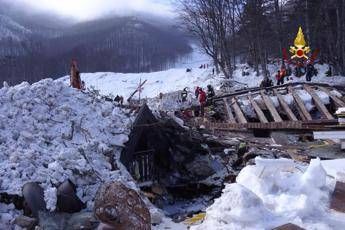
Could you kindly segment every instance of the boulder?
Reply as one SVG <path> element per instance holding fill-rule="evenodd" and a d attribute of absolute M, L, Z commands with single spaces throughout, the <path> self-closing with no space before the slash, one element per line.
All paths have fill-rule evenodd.
<path fill-rule="evenodd" d="M 41 211 L 45 211 L 46 209 L 46 204 L 44 198 L 44 191 L 43 189 L 38 183 L 34 182 L 29 182 L 24 185 L 22 191 L 25 205 L 24 206 L 24 214 L 32 215 L 37 218 L 38 216 L 38 212 Z"/>
<path fill-rule="evenodd" d="M 57 188 L 57 210 L 60 212 L 71 213 L 75 213 L 79 212 L 87 206 L 79 199 L 79 198 L 76 194 L 76 188 L 74 184 L 69 180 L 68 180 L 63 183 Z"/>
<path fill-rule="evenodd" d="M 207 156 L 203 156 L 196 159 L 192 162 L 186 165 L 187 170 L 194 176 L 198 178 L 204 179 L 214 174 L 215 172 L 212 166 L 212 164 L 210 160 Z"/>
<path fill-rule="evenodd" d="M 121 183 L 117 182 L 110 182 L 112 183 L 107 183 L 101 186 L 97 192 L 95 200 L 94 209 L 95 216 L 101 221 L 103 225 L 105 224 L 107 228 L 112 227 L 115 229 L 120 230 L 132 229 L 135 230 L 147 230 L 151 229 L 151 219 L 149 211 L 145 204 L 137 192 L 127 187 Z"/>

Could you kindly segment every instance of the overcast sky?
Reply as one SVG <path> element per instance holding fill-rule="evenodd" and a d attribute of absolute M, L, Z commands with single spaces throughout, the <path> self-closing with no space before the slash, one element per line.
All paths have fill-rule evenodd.
<path fill-rule="evenodd" d="M 171 0 L 6 0 L 13 3 L 18 4 L 27 4 L 38 10 L 42 10 L 46 12 L 53 12 L 63 16 L 73 17 L 79 20 L 85 20 L 94 18 L 112 13 L 123 14 L 138 12 L 153 13 L 162 16 L 173 17 L 174 15 L 171 5 Z"/>

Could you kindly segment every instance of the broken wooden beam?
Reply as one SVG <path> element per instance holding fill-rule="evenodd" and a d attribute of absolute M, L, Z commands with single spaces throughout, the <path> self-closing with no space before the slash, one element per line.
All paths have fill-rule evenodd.
<path fill-rule="evenodd" d="M 245 124 L 248 123 L 246 118 L 245 117 L 245 116 L 241 110 L 239 105 L 238 104 L 236 99 L 234 98 L 232 98 L 231 102 L 232 102 L 231 104 L 236 116 L 237 121 L 241 124 Z"/>
<path fill-rule="evenodd" d="M 311 121 L 312 119 L 311 115 L 310 114 L 304 104 L 304 102 L 301 98 L 294 90 L 290 85 L 288 88 L 294 99 L 297 105 L 298 109 L 299 112 L 302 119 L 302 120 L 306 120 Z"/>
<path fill-rule="evenodd" d="M 228 102 L 227 98 L 223 98 L 223 102 L 224 102 L 225 109 L 227 113 L 228 122 L 232 123 L 236 123 L 235 117 L 233 115 L 232 110 Z"/>
<path fill-rule="evenodd" d="M 255 101 L 250 94 L 249 96 L 248 94 L 248 98 L 254 109 L 256 113 L 257 114 L 260 121 L 260 122 L 264 123 L 268 123 L 268 121 L 260 107 L 259 107 Z"/>
<path fill-rule="evenodd" d="M 290 108 L 286 101 L 285 101 L 283 96 L 279 93 L 278 93 L 277 89 L 273 89 L 275 95 L 276 95 L 281 106 L 287 115 L 290 120 L 292 121 L 296 121 L 298 120 L 295 115 Z"/>
<path fill-rule="evenodd" d="M 265 104 L 273 118 L 275 122 L 283 122 L 283 120 L 280 116 L 274 105 L 274 104 L 272 100 L 269 96 L 265 95 L 264 91 L 261 91 L 261 95 L 263 99 Z"/>
<path fill-rule="evenodd" d="M 332 209 L 339 212 L 345 213 L 345 183 L 337 181 L 336 184 L 335 189 L 331 197 L 331 200 L 330 209 Z"/>
<path fill-rule="evenodd" d="M 338 108 L 341 107 L 345 107 L 345 102 L 336 96 L 332 94 L 330 90 L 325 87 L 321 86 L 318 86 L 318 88 L 328 94 L 329 96 L 333 101 Z"/>
<path fill-rule="evenodd" d="M 328 119 L 334 119 L 334 118 L 330 113 L 326 107 L 323 103 L 321 99 L 314 90 L 310 86 L 306 85 L 304 85 L 304 89 L 310 94 L 313 99 L 314 103 L 323 116 Z"/>

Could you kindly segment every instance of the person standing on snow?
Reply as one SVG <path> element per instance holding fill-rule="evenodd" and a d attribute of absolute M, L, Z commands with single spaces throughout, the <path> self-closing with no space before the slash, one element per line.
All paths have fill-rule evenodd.
<path fill-rule="evenodd" d="M 310 82 L 315 72 L 314 66 L 310 63 L 308 63 L 306 69 L 306 81 Z"/>
<path fill-rule="evenodd" d="M 265 88 L 273 86 L 273 84 L 272 80 L 267 77 L 264 77 L 264 78 L 261 83 L 260 86 L 260 88 Z"/>
<path fill-rule="evenodd" d="M 186 102 L 187 100 L 188 93 L 187 88 L 187 87 L 183 89 L 181 93 L 182 102 Z"/>
<path fill-rule="evenodd" d="M 199 91 L 200 87 L 197 86 L 195 90 L 195 96 L 197 100 L 199 96 Z"/>
<path fill-rule="evenodd" d="M 81 83 L 80 73 L 77 66 L 77 63 L 74 59 L 71 64 L 70 81 L 70 86 L 74 87 L 72 88 L 81 89 L 82 87 L 82 81 Z"/>
<path fill-rule="evenodd" d="M 215 96 L 215 92 L 213 87 L 211 85 L 207 85 L 207 98 L 210 99 Z"/>
<path fill-rule="evenodd" d="M 204 115 L 204 108 L 206 104 L 207 95 L 206 94 L 201 87 L 200 89 L 199 87 L 198 94 L 198 100 L 200 104 L 200 111 L 202 118 Z"/>
<path fill-rule="evenodd" d="M 283 75 L 279 69 L 276 75 L 277 85 L 281 85 L 284 84 L 284 76 L 285 78 L 284 73 Z"/>

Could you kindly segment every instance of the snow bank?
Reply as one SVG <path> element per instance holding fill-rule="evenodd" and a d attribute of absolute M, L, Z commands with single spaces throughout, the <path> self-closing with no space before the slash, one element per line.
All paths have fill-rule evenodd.
<path fill-rule="evenodd" d="M 186 69 L 171 69 L 166 71 L 147 73 L 130 73 L 126 74 L 120 73 L 82 73 L 81 76 L 82 80 L 85 81 L 87 87 L 93 87 L 97 90 L 100 90 L 100 94 L 107 95 L 112 94 L 113 96 L 122 95 L 126 99 L 137 89 L 139 82 L 147 81 L 141 94 L 141 98 L 152 98 L 157 97 L 160 93 L 164 94 L 181 90 L 187 87 L 194 92 L 194 87 L 199 86 L 205 88 L 209 84 L 210 84 L 216 87 L 220 84 L 220 77 L 215 77 L 211 74 L 212 68 L 206 69 L 193 68 L 191 72 L 186 72 Z M 67 75 L 66 77 L 59 79 L 59 81 L 69 82 L 69 78 Z M 134 98 L 138 98 L 138 94 L 134 97 Z"/>
<path fill-rule="evenodd" d="M 271 160 L 256 158 L 256 165 L 246 167 L 241 171 L 234 184 L 227 185 L 222 195 L 212 206 L 208 208 L 205 220 L 201 225 L 191 228 L 196 230 L 211 229 L 270 229 L 288 223 L 293 223 L 306 229 L 342 229 L 345 223 L 344 217 L 329 210 L 329 197 L 332 191 L 334 184 L 334 180 L 326 177 L 327 173 L 319 159 L 312 160 L 309 166 L 299 164 L 287 159 Z"/>
<path fill-rule="evenodd" d="M 68 87 L 64 83 L 46 79 L 32 85 L 25 83 L 12 87 L 4 86 L 0 91 L 0 192 L 21 195 L 22 186 L 28 182 L 38 182 L 44 189 L 45 198 L 48 210 L 54 210 L 56 202 L 56 186 L 70 178 L 77 186 L 78 195 L 91 209 L 96 191 L 102 182 L 119 180 L 131 187 L 135 188 L 128 173 L 121 164 L 117 162 L 123 145 L 128 139 L 129 130 L 132 118 L 123 111 L 110 103 L 95 99 L 81 92 Z M 111 161 L 115 161 L 121 170 L 112 168 Z"/>

